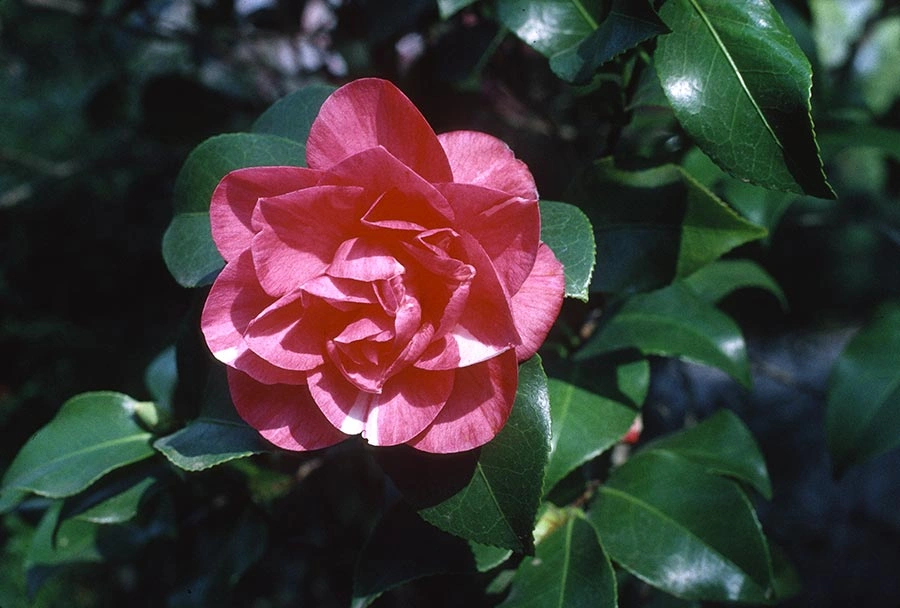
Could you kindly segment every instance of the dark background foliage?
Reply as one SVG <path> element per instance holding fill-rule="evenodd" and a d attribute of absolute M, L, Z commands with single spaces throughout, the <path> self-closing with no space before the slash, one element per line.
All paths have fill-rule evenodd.
<path fill-rule="evenodd" d="M 189 151 L 209 135 L 244 129 L 275 99 L 309 81 L 336 83 L 371 74 L 392 79 L 413 99 L 438 132 L 466 127 L 501 136 L 532 169 L 544 199 L 569 200 L 574 167 L 614 150 L 629 152 L 635 165 L 683 155 L 685 137 L 667 112 L 630 114 L 615 86 L 601 82 L 590 90 L 568 87 L 550 71 L 546 59 L 500 29 L 484 10 L 467 10 L 443 22 L 431 0 L 322 2 L 7 0 L 0 5 L 0 354 L 0 470 L 6 468 L 21 445 L 75 393 L 108 388 L 147 399 L 143 373 L 156 354 L 177 341 L 196 342 L 195 308 L 203 295 L 177 286 L 164 267 L 159 246 L 170 217 L 174 177 Z M 773 481 L 774 500 L 759 505 L 763 526 L 797 565 L 805 590 L 785 606 L 897 606 L 900 602 L 900 489 L 900 459 L 895 451 L 834 479 L 825 447 L 823 413 L 827 375 L 841 348 L 878 303 L 900 291 L 899 153 L 880 164 L 860 152 L 831 157 L 827 172 L 840 196 L 836 202 L 804 197 L 793 204 L 769 237 L 740 251 L 759 262 L 781 283 L 791 307 L 786 312 L 766 293 L 738 292 L 723 304 L 747 332 L 756 387 L 751 393 L 717 371 L 676 361 L 657 361 L 644 416 L 648 440 L 726 406 L 745 420 L 760 442 Z M 1 532 L 0 587 L 42 586 L 38 605 L 123 605 L 346 606 L 355 560 L 376 518 L 396 495 L 367 451 L 354 441 L 324 455 L 269 455 L 201 474 L 199 483 L 159 470 L 176 489 L 174 501 L 151 497 L 142 516 L 162 529 L 129 528 L 138 551 L 110 562 L 39 573 L 28 580 L 6 568 L 23 552 L 21 529 L 37 522 L 40 500 Z M 487 579 L 445 575 L 388 594 L 377 606 L 493 605 L 480 593 Z M 852 57 L 865 31 L 851 45 L 851 58 L 815 74 L 814 107 L 844 109 L 816 116 L 820 128 L 868 110 L 855 95 Z M 811 14 L 805 1 L 777 2 L 806 52 L 815 58 L 815 48 L 803 35 Z M 621 587 L 621 606 L 662 606 L 664 601 L 633 580 Z M 574 332 L 586 321 L 592 304 L 570 304 L 562 317 Z M 900 128 L 897 100 L 877 117 L 878 124 Z M 260 538 L 268 538 L 266 552 L 253 555 Z"/>

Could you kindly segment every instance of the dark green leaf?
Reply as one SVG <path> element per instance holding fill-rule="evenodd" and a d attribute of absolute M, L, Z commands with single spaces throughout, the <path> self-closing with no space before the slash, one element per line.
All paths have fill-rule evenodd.
<path fill-rule="evenodd" d="M 601 2 L 597 0 L 497 0 L 497 15 L 501 23 L 513 32 L 523 41 L 547 57 L 564 51 L 576 45 L 597 29 Z"/>
<path fill-rule="evenodd" d="M 832 370 L 827 397 L 826 426 L 828 446 L 837 469 L 842 470 L 849 466 L 860 463 L 900 446 L 900 305 L 892 304 L 879 308 L 873 318 L 848 344 Z"/>
<path fill-rule="evenodd" d="M 520 366 L 517 396 L 509 419 L 499 434 L 482 448 L 472 478 L 466 487 L 440 504 L 420 510 L 422 517 L 439 528 L 472 541 L 528 553 L 533 551 L 532 531 L 542 492 L 543 473 L 547 462 L 550 443 L 550 415 L 547 381 L 539 357 L 534 356 Z"/>
<path fill-rule="evenodd" d="M 577 44 L 555 54 L 550 57 L 550 66 L 557 75 L 570 82 L 581 83 L 588 81 L 598 67 L 614 58 L 618 55 L 657 35 L 668 32 L 667 28 L 645 0 L 612 0 L 610 11 L 598 28 Z"/>
<path fill-rule="evenodd" d="M 27 491 L 54 498 L 70 496 L 83 490 L 110 471 L 152 456 L 154 452 L 150 444 L 151 435 L 135 422 L 134 412 L 138 402 L 125 395 L 112 392 L 95 392 L 78 395 L 66 402 L 55 417 L 25 444 L 3 478 L 3 494 Z"/>
<path fill-rule="evenodd" d="M 171 346 L 162 351 L 150 364 L 145 371 L 144 380 L 146 386 L 157 406 L 167 412 L 171 412 L 174 394 L 177 383 L 177 367 L 175 347 Z"/>
<path fill-rule="evenodd" d="M 565 512 L 566 517 L 562 525 L 542 539 L 536 547 L 535 557 L 522 560 L 513 580 L 509 596 L 500 606 L 504 608 L 615 608 L 617 604 L 616 578 L 613 569 L 597 538 L 597 534 L 581 513 L 573 509 Z"/>
<path fill-rule="evenodd" d="M 617 362 L 592 371 L 594 376 L 592 390 L 585 390 L 568 382 L 552 378 L 548 382 L 552 422 L 551 451 L 543 488 L 548 491 L 571 471 L 602 453 L 621 439 L 631 426 L 645 397 L 649 384 L 649 365 L 645 359 L 634 361 Z"/>
<path fill-rule="evenodd" d="M 636 348 L 646 355 L 659 355 L 681 358 L 721 369 L 749 388 L 751 381 L 745 343 L 740 329 L 731 318 L 697 295 L 682 283 L 676 283 L 668 287 L 649 293 L 632 296 L 604 323 L 575 356 L 580 359 L 620 349 Z"/>
<path fill-rule="evenodd" d="M 440 13 L 442 19 L 447 19 L 469 5 L 473 4 L 477 0 L 437 0 L 437 2 Z"/>
<path fill-rule="evenodd" d="M 210 283 L 224 263 L 212 241 L 208 213 L 211 196 L 219 181 L 229 172 L 244 167 L 285 165 L 305 166 L 305 145 L 283 137 L 265 134 L 235 133 L 216 136 L 205 141 L 192 151 L 179 172 L 174 189 L 174 207 L 175 215 L 164 236 L 163 243 L 163 256 L 170 273 L 184 287 L 194 287 Z"/>
<path fill-rule="evenodd" d="M 880 126 L 862 125 L 856 125 L 851 128 L 825 131 L 819 138 L 823 155 L 828 160 L 841 151 L 848 148 L 873 148 L 879 150 L 896 161 L 900 163 L 900 130 Z"/>
<path fill-rule="evenodd" d="M 737 416 L 728 410 L 721 410 L 694 427 L 666 436 L 647 445 L 645 451 L 654 451 L 673 452 L 682 457 L 705 466 L 710 472 L 731 476 L 750 485 L 766 498 L 771 500 L 771 484 L 763 457 L 755 440 L 750 432 Z"/>
<path fill-rule="evenodd" d="M 471 541 L 468 542 L 475 560 L 476 567 L 479 572 L 485 572 L 494 568 L 505 562 L 512 554 L 511 550 L 482 544 Z"/>
<path fill-rule="evenodd" d="M 142 473 L 140 477 L 129 476 L 123 479 L 117 479 L 110 483 L 103 482 L 81 494 L 66 499 L 62 516 L 66 519 L 71 517 L 97 524 L 113 524 L 127 522 L 136 516 L 140 505 L 158 481 L 155 477 Z"/>
<path fill-rule="evenodd" d="M 564 267 L 566 283 L 565 295 L 587 301 L 589 294 L 588 290 L 594 266 L 596 254 L 593 232 L 590 222 L 583 212 L 575 206 L 560 202 L 540 201 L 541 221 L 541 238 L 551 249 Z"/>
<path fill-rule="evenodd" d="M 436 528 L 422 520 L 407 504 L 401 501 L 388 510 L 376 525 L 358 558 L 353 587 L 353 608 L 361 608 L 369 605 L 384 592 L 416 579 L 438 574 L 474 571 L 475 566 L 472 556 L 465 542 Z"/>
<path fill-rule="evenodd" d="M 787 309 L 787 300 L 780 287 L 771 276 L 755 262 L 748 260 L 719 260 L 697 271 L 684 280 L 684 284 L 702 298 L 712 303 L 717 302 L 734 291 L 745 288 L 759 288 L 767 290 L 777 298 L 783 308 Z"/>
<path fill-rule="evenodd" d="M 104 560 L 98 545 L 98 534 L 100 525 L 77 519 L 70 519 L 60 523 L 60 515 L 63 504 L 61 500 L 53 503 L 44 515 L 35 533 L 32 544 L 25 561 L 27 567 L 38 565 L 42 566 L 78 562 L 96 562 Z"/>
<path fill-rule="evenodd" d="M 326 98 L 334 92 L 335 88 L 327 85 L 316 84 L 303 87 L 277 101 L 260 116 L 254 123 L 252 127 L 253 132 L 274 135 L 290 139 L 305 146 L 311 126 Z"/>
<path fill-rule="evenodd" d="M 652 585 L 681 598 L 721 601 L 763 602 L 772 598 L 772 575 L 768 547 L 752 507 L 746 496 L 734 482 L 707 472 L 706 468 L 670 453 L 647 452 L 640 453 L 614 471 L 606 485 L 600 487 L 599 494 L 588 515 L 610 557 L 626 569 Z"/>
<path fill-rule="evenodd" d="M 659 38 L 655 55 L 657 72 L 678 120 L 704 151 L 729 173 L 768 188 L 807 193 L 826 198 L 835 197 L 822 170 L 810 114 L 811 66 L 779 15 L 767 0 L 741 3 L 730 0 L 670 0 L 661 7 L 660 16 L 673 32 Z"/>

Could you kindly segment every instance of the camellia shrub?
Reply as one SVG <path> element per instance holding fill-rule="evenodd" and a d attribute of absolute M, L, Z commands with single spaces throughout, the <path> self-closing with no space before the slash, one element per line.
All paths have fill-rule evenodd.
<path fill-rule="evenodd" d="M 821 158 L 861 137 L 869 148 L 899 152 L 897 130 L 828 125 L 818 138 L 812 116 L 813 67 L 786 22 L 769 0 L 614 0 L 602 2 L 539 0 L 437 0 L 441 18 L 487 20 L 543 58 L 556 80 L 582 95 L 610 86 L 622 105 L 616 135 L 602 152 L 573 168 L 567 201 L 543 200 L 531 168 L 500 138 L 475 130 L 436 131 L 396 83 L 378 77 L 304 86 L 275 102 L 245 131 L 208 137 L 188 155 L 174 185 L 174 214 L 162 242 L 162 256 L 174 280 L 196 295 L 179 342 L 159 355 L 147 371 L 148 401 L 114 391 L 74 394 L 20 449 L 2 478 L 0 512 L 29 542 L 18 554 L 31 598 L 57 573 L 89 564 L 135 566 L 153 601 L 169 605 L 478 606 L 533 607 L 700 606 L 699 602 L 779 603 L 798 592 L 797 572 L 761 526 L 756 507 L 773 497 L 769 473 L 755 438 L 738 416 L 725 408 L 692 426 L 648 440 L 641 437 L 642 411 L 656 357 L 678 358 L 721 370 L 738 386 L 752 386 L 744 333 L 717 303 L 740 288 L 759 288 L 784 301 L 780 286 L 760 265 L 739 255 L 741 246 L 767 239 L 791 202 L 836 198 Z M 831 376 L 825 425 L 836 469 L 842 470 L 900 445 L 897 395 L 900 309 L 888 303 L 848 344 Z M 323 521 L 363 537 L 350 556 L 329 554 Z M 452 580 L 458 594 L 429 595 L 429 580 Z M 315 585 L 334 562 L 353 575 Z M 327 491 L 315 483 L 319 469 L 331 476 Z M 667 139 L 653 139 L 664 122 Z"/>

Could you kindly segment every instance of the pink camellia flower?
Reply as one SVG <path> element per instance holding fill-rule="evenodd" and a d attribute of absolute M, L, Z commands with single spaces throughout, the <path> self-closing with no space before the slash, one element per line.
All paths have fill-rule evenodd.
<path fill-rule="evenodd" d="M 540 221 L 535 183 L 528 169 L 500 140 L 483 133 L 462 130 L 437 136 L 414 106 L 391 82 L 363 78 L 338 89 L 324 103 L 310 130 L 307 146 L 307 168 L 287 166 L 246 168 L 225 175 L 213 194 L 210 212 L 213 239 L 227 264 L 211 288 L 202 316 L 202 329 L 213 355 L 227 365 L 230 390 L 239 414 L 273 444 L 293 451 L 326 447 L 359 433 L 372 445 L 407 444 L 426 452 L 447 453 L 473 449 L 492 439 L 506 423 L 516 394 L 518 363 L 534 355 L 558 315 L 564 293 L 564 269 L 540 238 Z"/>

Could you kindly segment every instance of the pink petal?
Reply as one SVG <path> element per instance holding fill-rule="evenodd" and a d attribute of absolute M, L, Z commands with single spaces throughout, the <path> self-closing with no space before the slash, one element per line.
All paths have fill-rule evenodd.
<path fill-rule="evenodd" d="M 292 384 L 305 383 L 305 375 L 277 367 L 259 357 L 249 349 L 243 335 L 251 321 L 263 310 L 272 303 L 272 298 L 265 293 L 256 281 L 250 253 L 246 251 L 226 265 L 212 286 L 201 316 L 201 329 L 215 358 L 237 369 L 244 371 L 258 381 L 267 384 L 279 383 Z"/>
<path fill-rule="evenodd" d="M 299 291 L 279 299 L 259 314 L 247 327 L 244 337 L 250 348 L 262 358 L 283 369 L 302 371 L 310 370 L 322 364 L 325 347 L 325 332 L 327 328 L 321 321 L 334 311 L 320 302 L 307 307 L 304 303 L 304 294 Z"/>
<path fill-rule="evenodd" d="M 213 239 L 224 259 L 229 262 L 249 246 L 254 233 L 251 224 L 252 213 L 259 199 L 283 194 L 307 188 L 316 184 L 319 179 L 319 172 L 304 168 L 280 166 L 276 167 L 256 167 L 239 169 L 226 175 L 214 190 L 210 204 L 210 220 Z"/>
<path fill-rule="evenodd" d="M 522 339 L 522 344 L 516 347 L 516 353 L 519 361 L 524 361 L 533 355 L 542 344 L 559 314 L 564 296 L 565 288 L 565 279 L 563 267 L 546 244 L 541 243 L 532 271 L 521 288 L 512 298 L 512 311 L 515 324 Z"/>
<path fill-rule="evenodd" d="M 380 394 L 361 391 L 343 377 L 338 370 L 328 364 L 309 374 L 309 387 L 314 399 L 328 420 L 346 434 L 361 434 L 371 445 L 394 445 L 405 442 L 416 436 L 435 419 L 453 389 L 454 372 L 436 372 L 419 370 L 411 367 L 397 374 L 388 381 Z"/>
<path fill-rule="evenodd" d="M 379 280 L 386 280 L 401 275 L 405 269 L 386 248 L 377 244 L 370 239 L 354 238 L 346 241 L 339 246 L 327 271 L 330 276 L 368 282 Z"/>
<path fill-rule="evenodd" d="M 360 215 L 368 205 L 364 192 L 359 188 L 345 187 L 317 186 L 278 197 L 260 200 L 257 219 L 261 224 L 261 229 L 252 240 L 253 258 L 260 284 L 271 295 L 280 296 L 291 292 L 306 282 L 322 274 L 331 262 L 336 251 L 342 242 L 354 235 Z"/>
<path fill-rule="evenodd" d="M 534 265 L 535 254 L 540 238 L 540 216 L 537 202 L 533 199 L 528 200 L 478 186 L 451 183 L 437 186 L 454 208 L 456 219 L 454 227 L 459 231 L 469 233 L 481 244 L 491 260 L 508 293 L 516 293 Z"/>
<path fill-rule="evenodd" d="M 228 378 L 231 395 L 238 413 L 249 425 L 258 430 L 263 437 L 277 446 L 287 450 L 302 451 L 324 448 L 341 442 L 348 437 L 336 429 L 322 414 L 312 399 L 308 388 L 304 385 L 261 384 L 239 371 L 228 369 Z"/>
<path fill-rule="evenodd" d="M 533 200 L 538 200 L 538 195 L 533 177 L 526 164 L 515 158 L 514 154 L 504 142 L 485 133 L 470 131 L 456 131 L 439 135 L 438 139 L 446 153 L 452 170 L 454 182 L 473 184 L 505 192 L 511 195 Z"/>
<path fill-rule="evenodd" d="M 415 224 L 424 227 L 445 227 L 453 216 L 453 210 L 445 199 L 428 180 L 397 159 L 381 146 L 365 150 L 346 158 L 323 173 L 320 185 L 355 186 L 364 188 L 375 201 L 364 219 L 369 224 L 392 228 L 392 222 L 399 222 L 403 225 Z"/>
<path fill-rule="evenodd" d="M 406 443 L 419 450 L 435 453 L 454 453 L 476 448 L 493 439 L 505 424 L 514 403 L 517 386 L 518 370 L 515 353 L 511 350 L 497 357 L 475 365 L 457 370 L 453 391 L 444 407 L 431 424 L 418 436 Z"/>
<path fill-rule="evenodd" d="M 446 156 L 433 131 L 419 111 L 403 93 L 388 81 L 371 78 L 355 80 L 335 91 L 323 104 L 312 126 L 307 143 L 307 165 L 316 169 L 329 169 L 346 158 L 362 151 L 381 146 L 428 181 L 436 182 L 451 181 L 452 177 Z"/>

